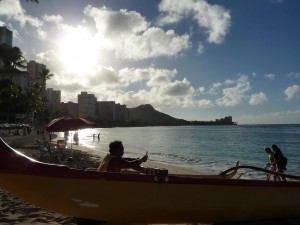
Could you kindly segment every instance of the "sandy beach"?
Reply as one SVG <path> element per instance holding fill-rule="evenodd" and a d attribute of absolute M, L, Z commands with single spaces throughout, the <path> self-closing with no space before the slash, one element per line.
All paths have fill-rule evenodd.
<path fill-rule="evenodd" d="M 36 224 L 34 225 L 43 224 L 52 224 L 50 225 L 60 224 L 71 225 L 76 224 L 76 219 L 45 210 L 23 201 L 0 188 L 0 224 Z M 85 169 L 91 167 L 97 168 L 102 156 L 95 156 L 89 153 L 89 149 L 83 147 L 79 145 L 73 145 L 73 151 L 69 147 L 66 151 L 65 156 L 59 163 L 69 166 L 71 168 Z M 33 133 L 26 136 L 14 136 L 2 137 L 5 141 L 8 144 L 12 147 L 31 157 L 44 162 L 50 162 L 49 157 L 40 156 L 40 152 L 36 142 L 35 138 L 41 139 L 41 136 Z M 290 219 L 288 220 L 263 221 L 236 223 L 218 223 L 218 225 L 242 224 L 251 225 L 296 225 L 300 224 L 300 219 Z M 163 165 L 149 160 L 144 166 L 161 168 L 165 168 L 169 170 L 169 173 L 192 174 L 196 174 L 196 171 L 192 171 L 187 169 L 183 169 L 178 167 Z M 53 142 L 55 142 L 55 136 L 53 136 Z M 72 160 L 68 159 L 72 156 Z"/>

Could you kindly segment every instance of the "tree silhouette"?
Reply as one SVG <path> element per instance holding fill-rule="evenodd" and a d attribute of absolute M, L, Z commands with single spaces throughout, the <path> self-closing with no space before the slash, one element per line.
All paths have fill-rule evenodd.
<path fill-rule="evenodd" d="M 26 65 L 26 61 L 24 57 L 23 58 L 23 54 L 19 47 L 11 47 L 10 45 L 6 44 L 1 44 L 0 47 L 0 56 L 6 68 L 26 68 L 25 63 Z"/>
<path fill-rule="evenodd" d="M 40 83 L 41 85 L 40 86 L 39 93 L 40 95 L 44 87 L 46 87 L 46 81 L 52 79 L 50 78 L 54 76 L 46 66 L 39 75 L 40 75 L 40 77 L 41 82 Z"/>

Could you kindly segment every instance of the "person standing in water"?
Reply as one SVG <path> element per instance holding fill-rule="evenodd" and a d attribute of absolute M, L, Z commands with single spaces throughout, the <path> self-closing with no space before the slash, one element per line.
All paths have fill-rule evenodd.
<path fill-rule="evenodd" d="M 274 155 L 274 153 L 273 153 L 271 148 L 270 147 L 266 147 L 265 150 L 265 151 L 268 155 L 269 157 L 269 161 L 266 166 L 266 168 L 270 170 L 270 171 L 274 171 L 275 173 L 276 169 L 276 165 Z M 270 180 L 270 178 L 272 175 L 272 173 L 268 173 L 267 176 L 266 180 Z M 275 175 L 274 176 L 274 180 L 276 180 L 277 179 Z"/>
<path fill-rule="evenodd" d="M 286 165 L 287 167 L 287 161 L 288 161 L 286 157 L 284 156 L 282 152 L 277 145 L 273 144 L 272 147 L 271 147 L 274 154 L 274 158 L 276 165 L 277 170 L 276 171 L 280 173 L 283 173 L 287 170 Z M 281 178 L 280 176 L 281 180 L 287 181 L 286 180 L 286 178 L 282 176 Z"/>

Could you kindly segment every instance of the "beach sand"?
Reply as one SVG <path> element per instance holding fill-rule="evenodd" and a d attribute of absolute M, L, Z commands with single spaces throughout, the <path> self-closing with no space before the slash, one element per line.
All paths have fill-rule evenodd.
<path fill-rule="evenodd" d="M 0 188 L 0 224 L 19 224 L 23 225 L 28 224 L 32 224 L 39 225 L 43 224 L 60 225 L 76 225 L 76 219 L 45 210 L 23 201 Z M 84 169 L 92 167 L 97 168 L 101 160 L 101 156 L 95 156 L 89 153 L 89 149 L 83 147 L 79 145 L 73 145 L 73 151 L 69 147 L 66 151 L 66 156 L 60 163 L 68 166 L 72 168 Z M 25 136 L 16 136 L 2 137 L 7 144 L 29 156 L 44 162 L 49 162 L 49 157 L 40 157 L 40 153 L 35 138 L 42 139 L 42 135 L 37 135 L 32 133 L 32 134 Z M 219 223 L 213 225 L 239 225 L 243 224 L 248 225 L 300 225 L 300 219 L 291 219 L 289 220 L 261 221 L 234 223 Z M 185 169 L 178 167 L 160 164 L 149 160 L 144 166 L 155 168 L 164 168 L 169 170 L 169 173 L 188 174 L 197 174 L 196 171 Z M 53 136 L 53 142 L 55 142 L 57 136 Z M 68 159 L 72 156 L 72 160 Z"/>

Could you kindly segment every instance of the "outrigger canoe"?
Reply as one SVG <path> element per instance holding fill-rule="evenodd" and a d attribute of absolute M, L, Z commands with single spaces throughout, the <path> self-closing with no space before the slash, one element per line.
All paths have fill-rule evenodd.
<path fill-rule="evenodd" d="M 300 217 L 300 181 L 271 181 L 238 179 L 230 178 L 233 174 L 226 176 L 228 171 L 219 175 L 175 175 L 169 174 L 157 175 L 113 173 L 72 169 L 65 166 L 43 163 L 30 158 L 10 147 L 0 137 L 0 187 L 28 202 L 45 209 L 72 217 L 89 219 L 113 223 L 179 223 L 210 222 L 243 221 L 282 218 L 291 218 Z M 229 170 L 236 171 L 238 167 Z M 289 178 L 298 178 L 292 176 Z"/>

